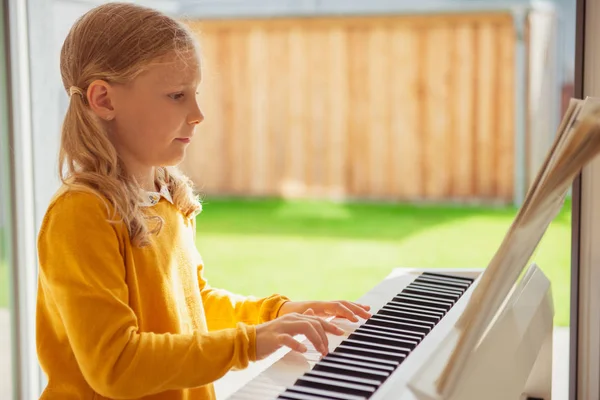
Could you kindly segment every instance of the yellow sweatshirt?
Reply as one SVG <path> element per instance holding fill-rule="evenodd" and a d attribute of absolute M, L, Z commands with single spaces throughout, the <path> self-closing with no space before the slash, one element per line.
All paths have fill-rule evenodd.
<path fill-rule="evenodd" d="M 69 191 L 53 199 L 44 218 L 38 239 L 39 265 L 37 308 L 37 349 L 39 361 L 48 378 L 48 384 L 40 399 L 167 399 L 172 400 L 215 399 L 212 383 L 231 369 L 242 369 L 255 359 L 255 325 L 275 318 L 286 297 L 278 295 L 260 299 L 235 295 L 209 286 L 203 276 L 203 263 L 195 247 L 195 218 L 187 218 L 164 197 L 146 211 L 161 216 L 165 222 L 161 232 L 152 238 L 152 245 L 144 248 L 133 247 L 124 224 L 112 224 L 106 220 L 109 215 L 103 202 L 93 194 Z"/>

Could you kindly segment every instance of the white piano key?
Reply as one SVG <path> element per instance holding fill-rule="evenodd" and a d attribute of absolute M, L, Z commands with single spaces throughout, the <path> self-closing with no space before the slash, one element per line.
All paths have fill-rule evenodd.
<path fill-rule="evenodd" d="M 471 283 L 468 283 L 464 281 L 461 281 L 449 278 L 434 277 L 432 276 L 421 275 L 415 282 L 422 281 L 429 281 L 437 283 L 447 283 L 464 288 L 465 290 L 469 287 Z"/>
<path fill-rule="evenodd" d="M 421 314 L 417 312 L 411 312 L 403 310 L 399 310 L 386 306 L 384 306 L 381 310 L 396 314 L 406 316 L 406 318 L 416 318 L 420 317 L 424 318 L 435 319 L 435 323 L 442 319 L 440 318 L 442 317 L 438 316 Z"/>
<path fill-rule="evenodd" d="M 409 293 L 414 292 L 421 293 L 425 295 L 430 296 L 434 298 L 439 298 L 444 299 L 449 298 L 455 301 L 461 296 L 461 294 L 451 293 L 445 293 L 441 291 L 438 291 L 426 288 L 420 288 L 416 286 L 408 288 L 403 293 Z"/>
<path fill-rule="evenodd" d="M 294 391 L 312 394 L 325 396 L 328 398 L 343 400 L 366 400 L 367 398 L 363 396 L 348 394 L 335 392 L 327 390 L 303 386 L 295 386 L 289 391 Z"/>
<path fill-rule="evenodd" d="M 401 311 L 408 311 L 418 313 L 424 315 L 438 316 L 438 317 L 442 318 L 445 314 L 443 311 L 417 308 L 415 307 L 410 307 L 404 303 L 404 305 L 400 305 L 392 303 L 388 303 L 382 308 L 397 309 Z"/>
<path fill-rule="evenodd" d="M 445 307 L 452 306 L 454 303 L 454 301 L 445 299 L 438 298 L 431 296 L 412 294 L 402 292 L 396 297 L 400 299 L 405 298 L 414 299 L 420 301 L 433 304 L 439 304 Z"/>
<path fill-rule="evenodd" d="M 375 318 L 371 324 L 365 324 L 363 328 L 365 329 L 378 330 L 383 330 L 383 331 L 396 333 L 401 335 L 420 340 L 425 337 L 425 333 L 412 331 L 404 329 L 398 328 L 394 328 L 386 326 L 375 324 L 380 319 Z M 409 323 L 404 325 L 410 325 Z M 384 322 L 389 322 L 388 320 Z"/>
<path fill-rule="evenodd" d="M 370 385 L 374 385 L 376 387 L 380 385 L 381 381 L 377 380 L 358 377 L 351 376 L 330 372 L 328 371 L 316 370 L 312 369 L 308 374 L 308 376 L 315 376 L 319 377 L 335 379 L 340 380 L 343 385 L 345 385 L 345 382 L 352 381 L 358 384 Z"/>
<path fill-rule="evenodd" d="M 380 335 L 385 335 L 385 337 L 395 337 L 402 338 L 408 340 L 417 344 L 420 342 L 420 338 L 417 336 L 398 333 L 392 331 L 393 328 L 379 327 L 375 325 L 365 325 L 360 330 L 364 332 L 368 332 Z M 375 329 L 374 327 L 383 328 L 387 329 Z"/>
<path fill-rule="evenodd" d="M 434 303 L 430 305 L 423 305 L 419 304 L 414 306 L 419 309 L 424 309 L 429 310 L 446 313 L 445 309 L 445 305 L 443 305 Z M 391 300 L 388 304 L 403 306 L 413 306 L 413 304 L 396 300 Z"/>
<path fill-rule="evenodd" d="M 375 387 L 346 382 L 342 382 L 330 379 L 317 377 L 313 376 L 306 375 L 299 377 L 299 381 L 318 383 L 331 386 L 337 387 L 341 387 L 349 389 L 371 393 L 375 391 Z"/>
<path fill-rule="evenodd" d="M 411 351 L 411 349 L 404 347 L 400 347 L 382 344 L 378 343 L 355 339 L 347 339 L 346 343 L 351 344 L 349 343 L 355 344 L 359 346 L 368 346 L 375 347 L 392 351 L 401 351 L 407 353 Z"/>
<path fill-rule="evenodd" d="M 361 337 L 367 338 L 366 341 L 369 338 L 379 339 L 386 340 L 392 342 L 396 342 L 405 344 L 416 345 L 419 343 L 418 341 L 402 339 L 398 338 L 388 337 L 376 334 L 365 332 L 361 332 L 357 331 L 352 334 Z"/>
<path fill-rule="evenodd" d="M 323 400 L 323 397 L 300 393 L 297 393 L 288 391 L 284 394 L 280 395 L 279 399 L 280 398 L 283 399 L 304 400 Z"/>
<path fill-rule="evenodd" d="M 413 326 L 419 328 L 423 328 L 431 330 L 435 324 L 431 322 L 425 321 L 416 320 L 400 317 L 384 314 L 377 314 L 371 318 L 377 317 L 376 319 L 380 320 L 384 320 L 388 322 L 406 325 L 409 326 Z"/>
<path fill-rule="evenodd" d="M 329 361 L 324 360 L 319 363 L 320 367 L 321 366 L 329 367 L 338 369 L 351 371 L 359 373 L 362 373 L 386 377 L 390 375 L 390 372 L 383 371 L 375 369 L 367 368 L 363 368 L 355 366 L 349 365 L 345 365 L 342 363 L 329 362 Z"/>
<path fill-rule="evenodd" d="M 356 360 L 361 360 L 361 362 L 371 362 L 377 364 L 384 364 L 390 366 L 396 366 L 400 363 L 398 361 L 376 358 L 360 355 L 355 354 L 347 353 L 336 352 L 329 355 L 331 357 L 339 357 L 351 359 Z M 339 347 L 343 349 L 343 345 Z M 382 368 L 385 366 L 383 365 L 380 367 Z M 391 368 L 392 371 L 395 368 Z"/>
<path fill-rule="evenodd" d="M 345 344 L 340 345 L 339 348 L 350 350 L 358 351 L 369 354 L 376 355 L 390 356 L 396 358 L 406 358 L 406 354 L 404 353 L 393 352 L 381 350 L 378 350 L 356 346 L 354 343 L 348 343 L 347 345 Z"/>
<path fill-rule="evenodd" d="M 465 292 L 464 291 L 459 289 L 455 289 L 450 287 L 431 283 L 419 282 L 414 282 L 411 284 L 411 288 L 414 287 L 427 288 L 432 289 L 437 292 L 437 291 L 452 294 L 456 294 L 461 295 Z"/>

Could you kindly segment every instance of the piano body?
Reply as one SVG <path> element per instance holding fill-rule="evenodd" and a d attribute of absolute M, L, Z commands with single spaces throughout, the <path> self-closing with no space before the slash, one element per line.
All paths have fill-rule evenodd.
<path fill-rule="evenodd" d="M 329 354 L 323 357 L 304 339 L 309 351 L 302 354 L 283 348 L 268 358 L 252 364 L 248 369 L 231 372 L 215 384 L 219 399 L 288 399 L 309 400 L 326 399 L 349 400 L 418 400 L 449 399 L 456 400 L 495 399 L 551 399 L 553 308 L 549 281 L 534 263 L 515 285 L 476 348 L 469 356 L 450 395 L 439 395 L 436 390 L 436 381 L 444 368 L 459 336 L 455 326 L 482 274 L 482 270 L 433 270 L 395 269 L 379 284 L 359 299 L 361 303 L 371 305 L 373 317 L 354 323 L 344 320 L 333 320 L 348 332 L 342 336 L 329 335 Z"/>

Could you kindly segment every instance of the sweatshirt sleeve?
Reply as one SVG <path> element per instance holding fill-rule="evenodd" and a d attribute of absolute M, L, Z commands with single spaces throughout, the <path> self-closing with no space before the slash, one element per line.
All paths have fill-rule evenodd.
<path fill-rule="evenodd" d="M 275 319 L 281 306 L 290 299 L 277 293 L 267 297 L 259 298 L 252 296 L 244 296 L 232 293 L 226 290 L 211 287 L 203 276 L 203 265 L 198 266 L 198 278 L 208 327 L 209 331 L 230 328 L 241 322 L 245 324 L 254 325 L 269 321 Z"/>
<path fill-rule="evenodd" d="M 197 252 L 199 261 L 197 271 L 199 284 L 204 307 L 207 324 L 210 331 L 230 328 L 241 322 L 250 325 L 254 325 L 269 321 L 276 318 L 281 307 L 286 302 L 291 300 L 287 297 L 279 294 L 272 294 L 271 296 L 260 298 L 253 296 L 245 296 L 232 293 L 226 290 L 212 287 L 207 281 L 204 276 L 204 264 L 199 253 Z M 196 222 L 194 218 L 192 222 L 195 238 L 196 232 Z"/>
<path fill-rule="evenodd" d="M 136 316 L 128 304 L 128 288 L 126 284 L 122 240 L 127 240 L 123 224 L 107 222 L 107 208 L 99 198 L 92 194 L 82 193 L 69 193 L 59 198 L 48 210 L 38 237 L 39 281 L 46 298 L 57 316 L 48 329 L 59 332 L 63 331 L 86 381 L 100 395 L 111 398 L 137 398 L 168 390 L 173 390 L 200 386 L 217 380 L 229 370 L 244 368 L 254 359 L 255 327 L 240 323 L 223 330 L 205 333 L 177 334 L 140 332 Z"/>

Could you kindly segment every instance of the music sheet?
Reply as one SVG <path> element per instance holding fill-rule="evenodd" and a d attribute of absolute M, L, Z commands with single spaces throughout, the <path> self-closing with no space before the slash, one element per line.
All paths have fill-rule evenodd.
<path fill-rule="evenodd" d="M 585 165 L 591 161 L 600 151 L 600 98 L 588 98 L 584 100 L 572 99 L 558 129 L 554 142 L 527 193 L 524 201 L 498 249 L 483 273 L 462 316 L 457 323 L 457 327 L 460 331 L 460 337 L 447 365 L 437 381 L 438 393 L 446 395 L 452 393 L 453 386 L 459 378 L 469 355 L 474 349 L 520 276 L 549 225 L 561 209 L 572 182 Z"/>

